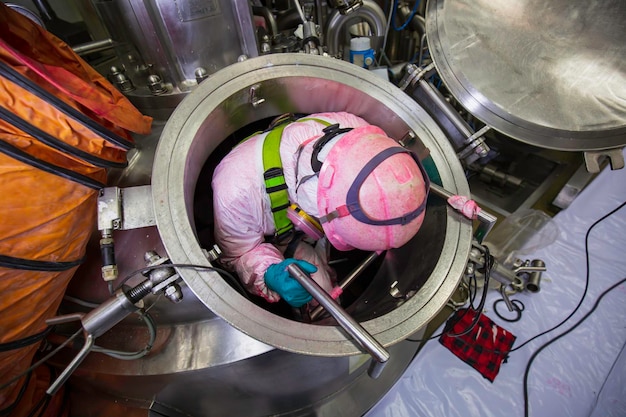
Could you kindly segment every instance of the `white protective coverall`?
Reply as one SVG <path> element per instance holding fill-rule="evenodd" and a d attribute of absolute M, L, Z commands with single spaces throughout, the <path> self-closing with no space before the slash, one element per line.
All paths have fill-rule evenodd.
<path fill-rule="evenodd" d="M 265 237 L 274 235 L 275 229 L 269 196 L 266 191 L 263 176 L 264 169 L 262 158 L 263 141 L 267 131 L 252 137 L 235 147 L 216 167 L 212 182 L 216 241 L 223 253 L 221 260 L 227 268 L 235 271 L 248 291 L 271 302 L 279 301 L 281 296 L 266 287 L 264 275 L 269 266 L 283 261 L 284 248 L 265 242 Z M 325 134 L 321 131 L 327 126 L 314 120 L 306 120 L 292 123 L 283 130 L 280 148 L 280 154 L 290 201 L 297 204 L 308 214 L 318 217 L 317 198 L 317 176 L 299 185 L 302 178 L 312 175 L 311 158 L 314 141 Z M 330 293 L 333 287 L 332 273 L 323 250 L 316 251 L 310 244 L 299 243 L 292 258 L 305 260 L 315 265 L 319 270 L 311 276 L 326 291 Z M 365 120 L 352 114 L 342 112 L 311 114 L 305 118 L 321 119 L 332 124 L 339 123 L 341 128 L 369 126 Z M 333 144 L 339 139 L 341 134 L 328 143 L 317 156 L 322 163 Z M 298 159 L 298 149 L 301 144 L 305 145 Z"/>

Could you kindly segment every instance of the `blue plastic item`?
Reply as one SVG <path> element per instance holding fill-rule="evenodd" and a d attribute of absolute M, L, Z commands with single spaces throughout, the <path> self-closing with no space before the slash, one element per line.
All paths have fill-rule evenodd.
<path fill-rule="evenodd" d="M 287 270 L 289 264 L 295 263 L 305 272 L 311 274 L 317 271 L 317 267 L 309 262 L 288 258 L 281 262 L 270 266 L 265 273 L 264 277 L 267 287 L 271 290 L 277 293 L 289 304 L 294 307 L 298 308 L 312 300 L 312 296 L 302 287 L 300 283 L 290 276 Z"/>

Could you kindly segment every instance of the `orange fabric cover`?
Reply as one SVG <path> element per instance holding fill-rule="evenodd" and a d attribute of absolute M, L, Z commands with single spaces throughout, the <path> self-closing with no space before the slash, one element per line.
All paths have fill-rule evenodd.
<path fill-rule="evenodd" d="M 39 261 L 67 262 L 82 259 L 87 242 L 95 227 L 97 191 L 56 175 L 45 172 L 0 152 L 0 255 Z M 66 103 L 121 137 L 130 141 L 129 130 L 144 135 L 150 132 L 151 118 L 143 115 L 103 77 L 88 65 L 60 40 L 20 14 L 0 3 L 0 60 Z M 45 329 L 45 320 L 55 315 L 66 288 L 76 268 L 61 272 L 32 271 L 0 267 L 0 345 L 33 335 Z M 108 161 L 125 162 L 125 152 L 31 93 L 0 76 L 0 105 L 40 129 L 76 148 Z M 106 183 L 106 170 L 52 148 L 0 119 L 0 140 L 40 159 Z M 39 344 L 34 344 L 23 348 L 0 353 L 0 386 L 30 367 Z M 42 397 L 50 381 L 44 366 L 34 373 L 26 390 L 11 416 L 26 416 Z M 0 391 L 0 411 L 14 402 L 26 378 L 24 377 Z M 61 402 L 58 394 L 48 405 L 44 416 L 59 416 Z"/>

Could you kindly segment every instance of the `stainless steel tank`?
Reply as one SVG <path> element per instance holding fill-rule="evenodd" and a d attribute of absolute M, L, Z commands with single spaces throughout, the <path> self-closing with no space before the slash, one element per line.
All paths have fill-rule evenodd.
<path fill-rule="evenodd" d="M 168 254 L 175 263 L 202 263 L 207 261 L 197 239 L 193 220 L 193 201 L 199 173 L 210 154 L 227 136 L 246 125 L 265 118 L 289 112 L 306 113 L 325 111 L 346 111 L 356 114 L 381 127 L 392 137 L 399 140 L 409 130 L 413 131 L 430 150 L 446 189 L 458 194 L 470 195 L 459 163 L 443 135 L 428 115 L 398 89 L 369 72 L 339 60 L 295 54 L 282 54 L 254 59 L 230 67 L 207 80 L 182 103 L 166 124 L 157 149 L 152 178 L 153 200 L 158 228 Z M 417 235 L 410 246 L 389 253 L 390 270 L 384 270 L 382 280 L 389 281 L 392 275 L 407 275 L 407 280 L 425 280 L 418 293 L 398 308 L 375 306 L 365 297 L 354 309 L 361 311 L 366 328 L 386 346 L 403 339 L 427 323 L 449 298 L 464 270 L 471 239 L 471 226 L 457 218 L 448 222 L 444 209 L 442 229 L 435 230 L 423 229 L 424 234 L 431 230 L 433 236 Z M 237 328 L 259 340 L 298 353 L 335 356 L 359 353 L 359 349 L 336 327 L 305 325 L 277 317 L 247 301 L 215 274 L 187 270 L 181 272 L 185 281 L 196 295 L 207 307 Z M 414 255 L 418 247 L 421 252 L 435 247 L 439 250 L 428 255 L 429 262 Z M 422 271 L 425 263 L 432 264 L 430 271 Z M 401 290 L 412 287 L 401 282 Z"/>
<path fill-rule="evenodd" d="M 93 3 L 103 23 L 108 30 L 114 43 L 118 61 L 114 63 L 117 69 L 111 72 L 111 64 L 102 70 L 108 73 L 109 77 L 136 106 L 147 114 L 166 118 L 187 93 L 208 76 L 223 68 L 236 62 L 240 56 L 253 57 L 259 55 L 250 3 L 246 0 L 180 0 L 174 1 L 152 0 L 147 1 L 131 0 L 94 0 Z"/>
<path fill-rule="evenodd" d="M 626 106 L 626 64 L 623 58 L 626 51 L 626 33 L 623 22 L 626 12 L 626 4 L 619 0 L 606 1 L 599 5 L 587 2 L 558 0 L 547 3 L 536 0 L 525 0 L 516 3 L 460 0 L 450 1 L 430 1 L 427 6 L 427 33 L 432 57 L 439 74 L 456 99 L 470 112 L 488 125 L 517 140 L 540 147 L 563 150 L 599 150 L 623 147 L 626 142 L 626 125 L 624 121 Z"/>
<path fill-rule="evenodd" d="M 391 353 L 391 359 L 378 380 L 367 377 L 369 358 L 330 318 L 313 324 L 301 323 L 271 311 L 241 295 L 215 272 L 181 268 L 185 298 L 182 305 L 166 306 L 159 301 L 154 308 L 159 333 L 152 353 L 139 360 L 124 362 L 93 353 L 76 372 L 71 383 L 76 417 L 108 415 L 114 410 L 131 415 L 251 416 L 281 415 L 360 416 L 387 391 L 412 360 L 420 344 L 404 340 L 410 335 L 419 338 L 425 327 L 444 306 L 458 284 L 466 266 L 472 239 L 472 223 L 447 207 L 444 200 L 430 196 L 423 226 L 414 239 L 402 248 L 386 252 L 384 258 L 368 273 L 358 297 L 344 308 Z M 225 140 L 245 126 L 287 112 L 349 111 L 383 128 L 392 138 L 399 139 L 412 130 L 429 150 L 445 188 L 453 193 L 469 195 L 467 181 L 449 142 L 428 114 L 400 90 L 367 71 L 336 59 L 299 54 L 283 54 L 260 57 L 238 63 L 214 74 L 183 100 L 163 129 L 155 155 L 151 181 L 152 195 L 157 228 L 139 229 L 117 238 L 118 247 L 124 244 L 118 264 L 137 262 L 144 249 L 163 249 L 174 264 L 208 264 L 194 213 L 198 208 L 197 188 L 210 187 L 210 183 L 200 184 L 202 168 Z M 129 320 L 102 337 L 102 342 L 126 350 L 140 349 L 146 338 L 144 329 Z M 205 208 L 209 217 L 212 207 L 209 200 Z"/>

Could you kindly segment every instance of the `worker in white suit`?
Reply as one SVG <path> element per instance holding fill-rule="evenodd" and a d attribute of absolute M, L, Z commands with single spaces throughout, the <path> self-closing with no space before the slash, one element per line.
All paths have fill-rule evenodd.
<path fill-rule="evenodd" d="M 342 112 L 313 114 L 296 120 L 282 120 L 266 131 L 253 135 L 235 147 L 217 166 L 212 181 L 214 197 L 215 238 L 223 253 L 222 262 L 236 272 L 247 290 L 271 303 L 283 299 L 294 307 L 301 307 L 313 299 L 286 270 L 288 264 L 295 262 L 332 296 L 336 297 L 341 293 L 335 285 L 334 274 L 327 262 L 329 243 L 341 251 L 355 249 L 381 251 L 402 246 L 417 233 L 423 220 L 429 183 L 428 179 L 416 155 L 402 147 L 381 129 L 352 114 Z"/>

